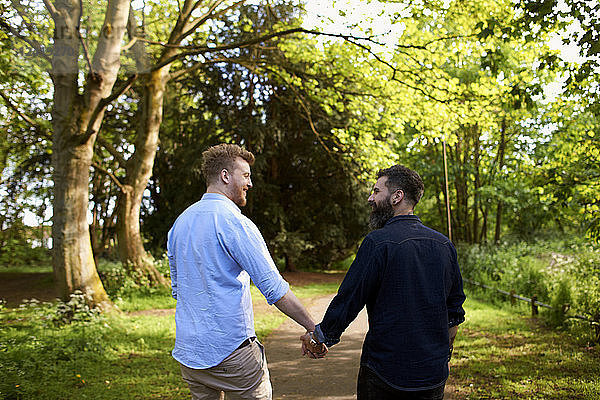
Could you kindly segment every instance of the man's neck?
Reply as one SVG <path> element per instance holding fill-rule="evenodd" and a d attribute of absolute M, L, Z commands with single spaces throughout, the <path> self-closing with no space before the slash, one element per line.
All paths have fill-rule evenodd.
<path fill-rule="evenodd" d="M 399 209 L 394 212 L 394 216 L 405 215 L 414 215 L 414 210 L 412 209 L 407 210 L 405 209 Z"/>
<path fill-rule="evenodd" d="M 226 191 L 225 193 L 224 189 L 216 185 L 209 185 L 206 190 L 206 193 L 214 193 L 223 195 L 227 197 L 228 197 Z"/>

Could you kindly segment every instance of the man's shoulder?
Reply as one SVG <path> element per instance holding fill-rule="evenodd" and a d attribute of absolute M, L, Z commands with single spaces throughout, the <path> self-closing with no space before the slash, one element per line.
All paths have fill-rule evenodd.
<path fill-rule="evenodd" d="M 243 215 L 235 210 L 233 207 L 228 207 L 228 204 L 224 202 L 212 201 L 207 201 L 202 199 L 188 206 L 177 218 L 173 226 L 180 225 L 186 225 L 191 224 L 196 225 L 200 224 L 205 227 L 207 223 L 219 225 L 223 224 L 227 225 L 238 224 Z"/>
<path fill-rule="evenodd" d="M 390 234 L 384 230 L 386 229 L 381 228 L 373 230 L 366 235 L 363 241 L 366 242 L 368 241 L 374 243 L 378 243 L 385 240 L 389 235 Z"/>
<path fill-rule="evenodd" d="M 412 224 L 408 230 L 406 226 L 394 225 L 387 225 L 380 229 L 374 230 L 365 237 L 372 241 L 377 245 L 386 242 L 403 242 L 407 240 L 426 239 L 434 240 L 441 243 L 451 243 L 451 241 L 443 234 L 423 224 L 419 221 L 420 223 Z"/>
<path fill-rule="evenodd" d="M 450 241 L 447 236 L 446 236 L 440 232 L 434 229 L 422 224 L 422 228 L 424 233 L 428 234 L 431 237 L 441 242 L 445 243 Z"/>

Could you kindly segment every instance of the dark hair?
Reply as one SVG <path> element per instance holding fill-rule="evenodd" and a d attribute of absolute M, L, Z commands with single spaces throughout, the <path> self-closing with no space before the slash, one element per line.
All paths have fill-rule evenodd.
<path fill-rule="evenodd" d="M 208 185 L 209 184 L 216 179 L 224 168 L 231 170 L 234 168 L 235 158 L 240 157 L 249 163 L 249 165 L 254 165 L 255 158 L 253 154 L 245 149 L 235 144 L 220 144 L 211 147 L 202 153 L 202 172 Z"/>
<path fill-rule="evenodd" d="M 379 170 L 376 178 L 387 177 L 386 186 L 391 193 L 399 189 L 403 191 L 407 199 L 411 202 L 413 207 L 420 201 L 424 191 L 424 184 L 418 173 L 402 165 L 395 165 L 386 169 Z"/>

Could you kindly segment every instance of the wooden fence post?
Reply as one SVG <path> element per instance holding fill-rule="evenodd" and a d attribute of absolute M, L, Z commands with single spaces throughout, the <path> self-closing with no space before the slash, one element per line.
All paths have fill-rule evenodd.
<path fill-rule="evenodd" d="M 512 306 L 515 306 L 516 304 L 516 292 L 514 289 L 510 291 L 510 301 Z"/>
<path fill-rule="evenodd" d="M 532 316 L 534 317 L 538 315 L 538 307 L 536 303 L 537 303 L 537 296 L 535 295 L 534 294 L 531 298 Z"/>

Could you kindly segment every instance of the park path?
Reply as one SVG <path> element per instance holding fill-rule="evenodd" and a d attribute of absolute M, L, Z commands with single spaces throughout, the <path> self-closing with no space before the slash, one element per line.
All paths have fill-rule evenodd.
<path fill-rule="evenodd" d="M 310 359 L 301 355 L 301 348 L 299 336 L 304 333 L 304 329 L 293 321 L 288 319 L 265 339 L 265 346 L 274 394 L 274 399 L 295 399 L 310 400 L 314 399 L 333 400 L 356 399 L 356 382 L 362 343 L 368 327 L 365 309 L 356 319 L 343 334 L 341 342 L 334 346 L 324 359 Z M 306 304 L 309 311 L 316 321 L 321 321 L 325 311 L 334 295 L 315 299 Z"/>
<path fill-rule="evenodd" d="M 343 334 L 340 343 L 331 348 L 325 359 L 311 359 L 301 356 L 301 348 L 299 337 L 305 330 L 289 318 L 268 336 L 264 341 L 273 389 L 274 399 L 299 400 L 345 400 L 356 399 L 356 383 L 363 340 L 368 328 L 366 311 L 364 308 L 356 319 Z M 310 300 L 306 305 L 310 313 L 317 322 L 321 320 L 333 295 Z M 452 400 L 454 389 L 450 379 L 446 387 L 444 399 Z"/>

